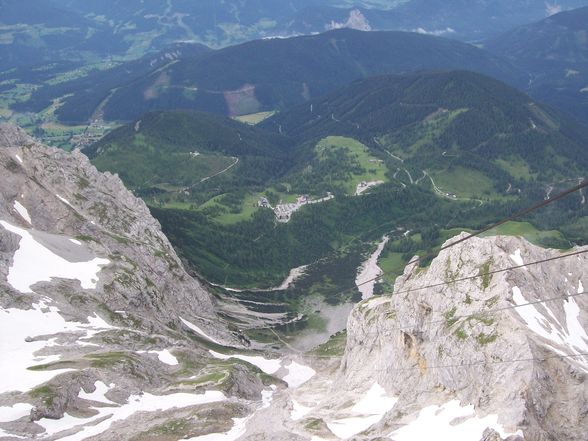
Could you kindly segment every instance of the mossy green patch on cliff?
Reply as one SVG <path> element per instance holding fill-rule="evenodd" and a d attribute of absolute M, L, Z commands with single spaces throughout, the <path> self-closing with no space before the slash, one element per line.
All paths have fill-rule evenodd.
<path fill-rule="evenodd" d="M 27 368 L 27 370 L 36 371 L 48 371 L 62 369 L 72 368 L 76 368 L 77 366 L 76 362 L 70 361 L 59 361 L 57 362 L 51 363 L 31 366 Z"/>
<path fill-rule="evenodd" d="M 468 335 L 464 328 L 462 327 L 461 327 L 455 331 L 455 334 L 458 339 L 463 340 L 467 339 Z"/>
<path fill-rule="evenodd" d="M 487 299 L 484 303 L 486 307 L 490 308 L 496 305 L 500 299 L 500 297 L 498 296 L 494 296 L 489 299 Z"/>
<path fill-rule="evenodd" d="M 33 398 L 40 398 L 44 405 L 50 406 L 53 404 L 54 400 L 57 395 L 57 391 L 53 387 L 48 385 L 43 385 L 45 386 L 40 386 L 33 389 L 28 394 Z"/>
<path fill-rule="evenodd" d="M 188 433 L 192 428 L 192 418 L 184 418 L 180 419 L 175 419 L 168 421 L 165 423 L 154 427 L 142 434 L 143 438 L 135 438 L 138 439 L 155 439 L 153 440 L 167 439 L 167 436 L 174 436 L 176 440 L 178 437 L 182 437 Z"/>
<path fill-rule="evenodd" d="M 91 361 L 92 367 L 99 368 L 107 368 L 115 366 L 121 364 L 132 364 L 136 362 L 136 358 L 129 353 L 123 352 L 107 352 L 103 353 L 88 354 L 84 357 Z"/>
<path fill-rule="evenodd" d="M 312 351 L 312 355 L 331 357 L 338 357 L 343 355 L 345 350 L 347 339 L 347 330 L 343 330 L 331 336 L 328 341 L 318 346 Z"/>
<path fill-rule="evenodd" d="M 450 327 L 454 325 L 458 320 L 455 316 L 457 309 L 458 308 L 454 307 L 452 309 L 444 313 L 445 323 L 447 327 Z"/>
<path fill-rule="evenodd" d="M 476 341 L 481 345 L 483 346 L 489 344 L 493 342 L 498 338 L 498 334 L 494 334 L 488 335 L 482 332 L 476 337 Z"/>
<path fill-rule="evenodd" d="M 480 314 L 474 314 L 470 316 L 467 318 L 467 322 L 474 321 L 480 322 L 487 326 L 490 326 L 496 323 L 496 319 Z"/>
<path fill-rule="evenodd" d="M 482 287 L 485 291 L 489 286 L 492 278 L 492 274 L 489 274 L 492 265 L 494 261 L 492 257 L 491 258 L 487 260 L 484 264 L 479 267 L 479 271 L 478 274 L 481 278 L 482 283 Z"/>

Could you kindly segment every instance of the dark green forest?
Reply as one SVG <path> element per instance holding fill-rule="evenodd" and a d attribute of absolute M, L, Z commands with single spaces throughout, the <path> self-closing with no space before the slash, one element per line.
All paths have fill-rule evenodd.
<path fill-rule="evenodd" d="M 145 199 L 167 235 L 189 265 L 208 281 L 240 287 L 267 287 L 280 282 L 293 267 L 335 258 L 342 261 L 386 233 L 394 238 L 386 252 L 400 253 L 405 263 L 416 253 L 429 257 L 449 235 L 464 229 L 476 230 L 544 199 L 549 188 L 553 193 L 576 184 L 588 171 L 588 131 L 582 126 L 500 82 L 478 74 L 460 71 L 377 77 L 356 82 L 322 98 L 277 114 L 258 126 L 251 126 L 217 115 L 186 111 L 151 113 L 115 131 L 85 151 L 100 169 L 117 172 L 130 188 Z M 566 247 L 573 243 L 584 243 L 588 237 L 587 209 L 578 193 L 528 218 L 537 228 L 562 231 L 566 239 L 545 239 L 544 245 Z M 318 151 L 316 146 L 331 134 L 362 142 L 373 159 L 385 166 L 387 182 L 360 196 L 352 196 L 339 184 L 366 171 L 346 148 L 336 146 Z M 288 223 L 278 222 L 271 209 L 256 206 L 262 195 L 274 206 L 282 200 L 305 194 L 321 196 L 328 192 L 336 197 L 324 203 L 305 206 L 294 214 Z M 219 175 L 213 173 L 235 162 L 234 167 Z M 443 189 L 433 187 L 433 178 Z M 154 178 L 146 183 L 145 175 Z"/>

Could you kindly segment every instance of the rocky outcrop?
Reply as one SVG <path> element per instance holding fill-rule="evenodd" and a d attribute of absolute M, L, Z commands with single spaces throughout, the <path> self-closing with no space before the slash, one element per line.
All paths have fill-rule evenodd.
<path fill-rule="evenodd" d="M 57 250 L 69 254 L 82 252 L 107 259 L 111 262 L 100 271 L 96 295 L 109 311 L 124 311 L 130 315 L 141 316 L 141 327 L 150 330 L 173 327 L 177 329 L 186 329 L 179 318 L 179 311 L 186 320 L 196 323 L 211 334 L 222 336 L 224 331 L 214 319 L 215 314 L 210 296 L 196 280 L 188 276 L 176 254 L 143 201 L 128 191 L 117 176 L 98 172 L 80 151 L 70 153 L 38 144 L 21 130 L 4 124 L 0 129 L 0 166 L 4 169 L 0 185 L 0 219 L 36 232 L 68 237 L 83 242 L 83 251 Z M 17 246 L 17 237 L 3 230 L 2 273 L 7 275 L 7 265 Z M 18 203 L 27 210 L 30 224 L 14 207 Z"/>
<path fill-rule="evenodd" d="M 542 249 L 516 237 L 492 237 L 483 239 L 475 238 L 441 252 L 427 269 L 409 265 L 395 283 L 395 295 L 370 299 L 358 305 L 349 317 L 347 347 L 336 387 L 345 390 L 361 389 L 375 381 L 390 395 L 398 398 L 398 402 L 376 427 L 375 432 L 400 440 L 414 421 L 423 423 L 426 408 L 437 409 L 435 415 L 443 416 L 453 400 L 459 400 L 458 410 L 473 405 L 473 413 L 452 422 L 453 427 L 477 418 L 480 422 L 479 440 L 515 439 L 540 440 L 584 440 L 588 429 L 588 356 L 579 354 L 588 354 L 588 296 L 583 296 L 584 286 L 588 286 L 588 253 L 535 265 L 529 263 L 561 256 L 563 251 Z M 487 272 L 525 264 L 522 268 L 491 274 Z"/>
<path fill-rule="evenodd" d="M 130 439 L 139 427 L 117 421 L 116 409 L 126 408 L 130 415 L 140 411 L 161 411 L 177 407 L 176 414 L 192 421 L 194 405 L 206 405 L 212 415 L 221 407 L 233 409 L 235 403 L 209 404 L 231 399 L 230 395 L 259 400 L 264 386 L 258 377 L 239 365 L 229 376 L 231 364 L 209 363 L 211 345 L 242 346 L 223 320 L 215 314 L 213 298 L 199 282 L 187 274 L 174 250 L 144 203 L 125 188 L 118 176 L 98 172 L 79 150 L 71 153 L 41 145 L 17 127 L 0 124 L 0 315 L 0 435 L 0 439 L 26 438 L 60 439 L 59 427 L 46 422 L 73 415 L 98 435 L 107 430 L 111 423 L 117 425 L 120 439 Z M 181 425 L 185 434 L 206 434 L 212 421 Z M 155 423 L 165 426 L 174 415 L 161 412 L 161 416 L 141 425 L 148 430 Z M 220 427 L 232 427 L 229 413 L 213 423 Z M 79 420 L 71 420 L 62 428 L 72 434 Z M 218 383 L 227 378 L 231 379 L 226 396 Z M 241 415 L 249 404 L 236 400 Z M 113 439 L 111 434 L 105 434 L 101 439 Z"/>

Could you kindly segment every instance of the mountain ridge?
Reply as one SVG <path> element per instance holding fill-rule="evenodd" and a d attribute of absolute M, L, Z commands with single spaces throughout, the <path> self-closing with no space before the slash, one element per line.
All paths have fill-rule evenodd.
<path fill-rule="evenodd" d="M 523 26 L 484 42 L 484 47 L 493 53 L 510 60 L 529 73 L 529 81 L 526 89 L 536 98 L 567 112 L 584 122 L 588 121 L 588 95 L 585 91 L 588 86 L 588 45 L 585 40 L 585 35 L 588 30 L 588 6 L 570 11 L 565 11 L 538 22 Z"/>
<path fill-rule="evenodd" d="M 480 71 L 515 83 L 523 80 L 523 75 L 511 65 L 473 46 L 455 41 L 415 33 L 397 32 L 367 32 L 339 29 L 322 34 L 284 39 L 259 40 L 211 52 L 198 57 L 183 59 L 163 70 L 157 70 L 136 81 L 130 86 L 117 88 L 104 106 L 104 117 L 108 120 L 133 120 L 148 111 L 183 108 L 195 110 L 204 110 L 229 115 L 238 115 L 285 108 L 332 90 L 352 80 L 376 74 L 393 73 L 426 69 L 468 69 Z M 75 121 L 88 118 L 88 112 L 80 112 L 75 103 L 86 95 L 78 90 L 79 96 L 67 99 L 57 113 L 62 120 Z M 33 99 L 45 93 L 44 88 L 33 94 Z M 97 100 L 89 94 L 86 99 L 92 101 Z M 58 97 L 49 95 L 45 100 Z"/>
<path fill-rule="evenodd" d="M 426 72 L 397 76 L 384 76 L 359 80 L 328 95 L 274 116 L 261 123 L 261 127 L 306 139 L 334 135 L 352 136 L 399 159 L 396 165 L 404 166 L 419 162 L 423 168 L 458 165 L 462 159 L 472 167 L 515 156 L 526 163 L 534 177 L 533 182 L 555 179 L 549 174 L 557 169 L 557 175 L 561 177 L 572 174 L 582 175 L 588 168 L 585 151 L 588 134 L 585 127 L 564 116 L 535 102 L 525 94 L 491 78 L 465 71 Z M 513 174 L 513 169 L 506 164 L 492 171 L 486 166 L 485 173 L 494 173 L 498 179 L 524 180 L 524 174 Z M 560 155 L 566 158 L 560 167 L 552 161 L 553 155 Z M 500 182 L 500 188 L 506 188 L 509 182 Z M 504 171 L 510 175 L 498 178 Z"/>

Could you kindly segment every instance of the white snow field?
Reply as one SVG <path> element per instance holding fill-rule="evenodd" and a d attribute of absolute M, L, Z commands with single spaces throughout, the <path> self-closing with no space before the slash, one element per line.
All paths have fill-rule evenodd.
<path fill-rule="evenodd" d="M 512 287 L 513 295 L 513 300 L 516 305 L 525 305 L 515 309 L 515 310 L 533 332 L 542 337 L 557 345 L 566 347 L 574 354 L 588 353 L 588 335 L 579 320 L 580 309 L 573 297 L 563 301 L 563 306 L 566 316 L 565 323 L 559 322 L 553 313 L 546 304 L 541 305 L 548 313 L 550 317 L 543 315 L 534 305 L 526 305 L 529 301 L 525 299 L 519 287 Z M 588 366 L 588 361 L 577 356 L 576 360 Z M 558 350 L 555 351 L 563 355 L 568 355 Z"/>
<path fill-rule="evenodd" d="M 515 262 L 515 264 L 519 266 L 523 266 L 524 264 L 523 258 L 522 258 L 520 249 L 517 249 L 514 254 L 508 256 Z"/>
<path fill-rule="evenodd" d="M 384 389 L 376 382 L 372 386 L 366 393 L 362 399 L 351 408 L 351 412 L 357 414 L 357 416 L 335 420 L 327 423 L 327 426 L 334 435 L 341 439 L 346 439 L 364 431 L 381 420 L 387 412 L 391 410 L 399 400 L 394 397 L 388 397 Z"/>
<path fill-rule="evenodd" d="M 46 430 L 44 436 L 52 436 L 77 427 L 81 429 L 76 434 L 57 438 L 61 441 L 81 441 L 100 434 L 109 429 L 115 422 L 124 420 L 138 412 L 155 412 L 164 411 L 175 408 L 181 408 L 222 401 L 226 399 L 223 393 L 218 391 L 207 391 L 203 394 L 178 393 L 158 396 L 147 393 L 139 395 L 131 395 L 126 404 L 96 407 L 92 408 L 98 412 L 95 416 L 88 418 L 77 418 L 66 414 L 62 419 L 54 420 L 44 418 L 37 422 Z"/>
<path fill-rule="evenodd" d="M 296 388 L 307 382 L 309 380 L 316 374 L 315 370 L 307 366 L 291 361 L 290 364 L 284 366 L 284 368 L 288 369 L 288 374 L 283 377 L 283 380 L 287 382 L 290 388 Z"/>
<path fill-rule="evenodd" d="M 263 357 L 259 356 L 250 356 L 246 355 L 236 354 L 227 355 L 216 352 L 212 350 L 209 350 L 210 354 L 215 358 L 225 360 L 232 358 L 234 358 L 245 361 L 257 367 L 267 374 L 271 375 L 277 372 L 281 367 L 281 359 L 267 359 Z"/>
<path fill-rule="evenodd" d="M 179 364 L 179 362 L 175 356 L 169 351 L 169 350 L 165 349 L 161 351 L 152 350 L 150 351 L 137 351 L 137 353 L 142 354 L 146 353 L 149 354 L 156 354 L 158 357 L 159 361 L 163 363 L 171 366 L 175 366 Z"/>
<path fill-rule="evenodd" d="M 233 358 L 245 361 L 257 367 L 265 373 L 270 375 L 274 375 L 282 368 L 287 370 L 287 374 L 283 375 L 282 379 L 287 382 L 290 388 L 297 388 L 312 378 L 316 374 L 315 370 L 307 366 L 298 363 L 294 361 L 289 361 L 288 365 L 284 364 L 285 359 L 269 359 L 259 356 L 254 356 L 239 354 L 232 354 L 228 355 L 219 353 L 209 349 L 210 354 L 217 359 L 227 360 Z"/>
<path fill-rule="evenodd" d="M 56 197 L 62 201 L 64 203 L 69 206 L 73 208 L 73 207 L 69 201 L 58 194 L 56 194 Z"/>
<path fill-rule="evenodd" d="M 429 406 L 421 410 L 417 418 L 413 421 L 388 435 L 392 439 L 396 441 L 415 441 L 435 439 L 457 441 L 470 441 L 480 439 L 487 428 L 491 428 L 498 432 L 503 439 L 515 434 L 506 433 L 503 426 L 499 424 L 497 415 L 489 415 L 483 418 L 477 416 L 472 405 L 461 407 L 459 400 L 453 400 L 441 406 Z M 458 424 L 451 424 L 456 418 L 469 418 Z"/>
<path fill-rule="evenodd" d="M 42 281 L 49 281 L 53 278 L 78 279 L 83 289 L 95 289 L 98 279 L 98 274 L 103 266 L 110 263 L 108 259 L 96 258 L 88 262 L 70 262 L 50 250 L 40 243 L 36 241 L 29 231 L 12 225 L 4 221 L 0 221 L 1 225 L 7 230 L 21 237 L 18 250 L 14 253 L 13 263 L 9 270 L 7 281 L 13 288 L 22 293 L 32 293 L 31 286 Z"/>
<path fill-rule="evenodd" d="M 35 355 L 44 348 L 58 345 L 53 338 L 41 337 L 37 340 L 26 342 L 27 337 L 50 336 L 60 333 L 79 333 L 78 341 L 90 338 L 98 333 L 115 328 L 107 324 L 98 317 L 88 317 L 89 323 L 67 322 L 59 313 L 57 307 L 48 307 L 42 302 L 28 310 L 0 308 L 0 352 L 2 356 L 0 360 L 0 394 L 11 391 L 17 391 L 26 392 L 38 385 L 47 381 L 59 374 L 72 369 L 67 369 L 44 371 L 35 371 L 26 369 L 32 366 L 50 363 L 61 360 L 59 355 Z"/>
<path fill-rule="evenodd" d="M 112 404 L 116 405 L 117 404 L 108 399 L 105 395 L 107 392 L 115 387 L 115 383 L 108 386 L 104 383 L 100 381 L 96 381 L 94 385 L 96 389 L 91 393 L 87 393 L 82 390 L 79 391 L 78 397 L 85 400 L 98 402 L 108 404 Z"/>
<path fill-rule="evenodd" d="M 290 416 L 293 421 L 297 421 L 301 419 L 311 412 L 313 408 L 309 407 L 307 407 L 299 403 L 295 400 L 291 400 L 293 408 L 290 414 Z"/>
<path fill-rule="evenodd" d="M 32 224 L 32 220 L 29 214 L 27 209 L 18 201 L 14 201 L 14 208 L 18 213 L 28 224 Z"/>
<path fill-rule="evenodd" d="M 189 328 L 198 334 L 212 342 L 219 345 L 224 346 L 224 344 L 218 340 L 206 334 L 201 328 L 186 320 L 181 317 L 179 317 L 182 322 Z"/>
<path fill-rule="evenodd" d="M 0 422 L 11 422 L 30 415 L 30 410 L 34 407 L 28 403 L 16 403 L 15 405 L 9 406 L 0 407 Z"/>

